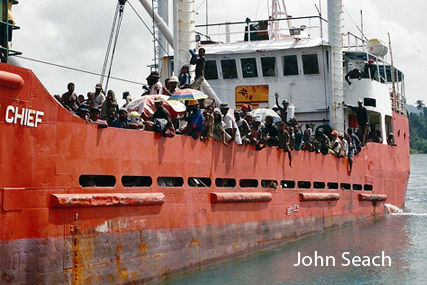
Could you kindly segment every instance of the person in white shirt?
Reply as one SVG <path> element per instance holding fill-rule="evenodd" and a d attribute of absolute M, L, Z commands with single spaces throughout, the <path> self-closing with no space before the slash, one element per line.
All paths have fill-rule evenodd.
<path fill-rule="evenodd" d="M 220 108 L 221 112 L 223 115 L 223 121 L 225 124 L 225 130 L 231 137 L 237 144 L 242 144 L 242 142 L 239 129 L 237 124 L 232 115 L 228 113 L 229 109 L 229 105 L 228 104 L 224 102 L 225 103 L 221 103 Z"/>

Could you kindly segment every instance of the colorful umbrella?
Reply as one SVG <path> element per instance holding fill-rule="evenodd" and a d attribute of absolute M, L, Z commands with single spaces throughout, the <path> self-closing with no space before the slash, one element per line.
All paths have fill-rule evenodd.
<path fill-rule="evenodd" d="M 281 118 L 274 110 L 265 108 L 259 108 L 254 110 L 250 113 L 252 113 L 254 118 L 260 118 L 262 123 L 265 123 L 265 117 L 269 115 L 271 115 L 273 118 L 273 122 L 275 123 L 283 120 Z"/>
<path fill-rule="evenodd" d="M 198 90 L 192 89 L 185 89 L 174 92 L 168 99 L 169 101 L 174 100 L 180 101 L 189 100 L 195 100 L 204 99 L 208 98 L 208 96 L 202 92 Z"/>
<path fill-rule="evenodd" d="M 152 116 L 156 110 L 154 102 L 154 97 L 158 97 L 162 98 L 163 106 L 168 110 L 170 114 L 172 119 L 173 119 L 180 115 L 184 113 L 187 107 L 182 103 L 177 101 L 168 101 L 169 96 L 163 95 L 146 95 L 130 102 L 126 107 L 129 113 L 135 111 L 139 113 L 144 120 L 149 120 Z"/>

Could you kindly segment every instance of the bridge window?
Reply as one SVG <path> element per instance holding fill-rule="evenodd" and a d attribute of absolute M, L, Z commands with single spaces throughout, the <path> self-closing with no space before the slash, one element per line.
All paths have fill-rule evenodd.
<path fill-rule="evenodd" d="M 304 74 L 306 75 L 319 74 L 319 68 L 317 54 L 305 54 L 307 55 L 302 55 L 303 69 Z"/>
<path fill-rule="evenodd" d="M 191 177 L 189 177 L 188 180 L 188 185 L 191 187 L 210 187 L 212 183 L 211 179 L 209 178 Z"/>
<path fill-rule="evenodd" d="M 205 63 L 204 71 L 204 75 L 205 79 L 210 80 L 216 79 L 220 78 L 218 76 L 217 62 L 214 60 L 206 60 Z"/>
<path fill-rule="evenodd" d="M 110 175 L 81 175 L 79 178 L 79 184 L 83 187 L 111 187 L 115 186 L 116 182 L 116 178 L 114 176 Z"/>
<path fill-rule="evenodd" d="M 295 55 L 288 55 L 282 57 L 283 65 L 283 75 L 286 76 L 299 75 L 298 65 L 297 60 L 297 56 Z"/>
<path fill-rule="evenodd" d="M 275 77 L 276 75 L 276 58 L 274 57 L 264 57 L 262 58 L 261 59 L 261 63 L 262 67 L 263 77 Z"/>
<path fill-rule="evenodd" d="M 125 187 L 150 187 L 152 184 L 152 178 L 148 176 L 123 176 L 122 179 L 122 185 Z"/>
<path fill-rule="evenodd" d="M 236 186 L 236 181 L 235 179 L 223 178 L 217 178 L 216 177 L 215 182 L 216 187 L 220 187 L 233 188 Z"/>
<path fill-rule="evenodd" d="M 249 78 L 258 77 L 257 67 L 255 58 L 243 58 L 241 59 L 242 73 L 244 78 Z"/>
<path fill-rule="evenodd" d="M 353 190 L 361 191 L 362 189 L 362 185 L 360 184 L 353 184 Z"/>
<path fill-rule="evenodd" d="M 228 59 L 226 60 L 221 60 L 221 65 L 223 77 L 223 79 L 233 79 L 238 77 L 237 74 L 237 70 L 236 63 L 234 59 Z"/>

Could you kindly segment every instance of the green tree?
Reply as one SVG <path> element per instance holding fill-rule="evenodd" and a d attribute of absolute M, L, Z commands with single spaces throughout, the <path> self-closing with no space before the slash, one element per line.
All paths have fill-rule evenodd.
<path fill-rule="evenodd" d="M 425 106 L 424 102 L 422 101 L 424 100 L 417 100 L 416 103 L 416 107 L 418 110 L 422 110 Z"/>

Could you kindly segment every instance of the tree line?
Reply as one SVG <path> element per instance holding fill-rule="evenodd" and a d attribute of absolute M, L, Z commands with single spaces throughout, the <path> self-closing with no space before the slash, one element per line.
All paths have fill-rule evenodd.
<path fill-rule="evenodd" d="M 415 105 L 417 109 L 420 113 L 411 112 L 409 117 L 410 135 L 410 143 L 411 153 L 427 153 L 427 108 L 423 100 L 417 100 Z"/>

